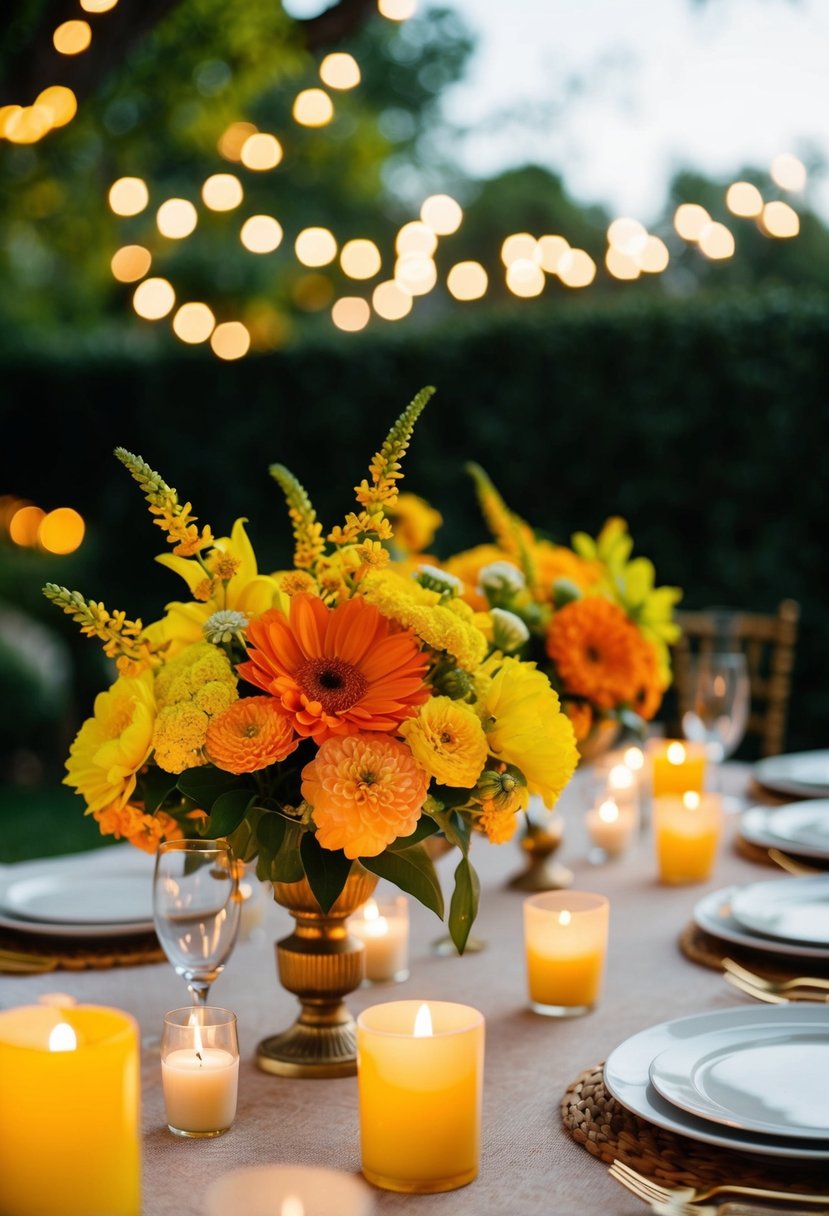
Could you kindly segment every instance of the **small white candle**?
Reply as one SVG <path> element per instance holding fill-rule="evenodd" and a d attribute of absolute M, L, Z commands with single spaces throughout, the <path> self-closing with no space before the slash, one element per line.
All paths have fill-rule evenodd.
<path fill-rule="evenodd" d="M 637 825 L 638 816 L 630 805 L 620 805 L 614 798 L 607 798 L 602 800 L 587 812 L 586 825 L 592 843 L 605 854 L 611 857 L 620 855 L 628 846 Z"/>
<path fill-rule="evenodd" d="M 348 929 L 364 943 L 365 974 L 366 980 L 372 983 L 399 981 L 408 978 L 408 954 L 409 932 L 408 901 L 401 896 L 392 901 L 379 905 L 373 900 L 369 900 L 362 908 L 362 915 L 350 919 Z"/>
<path fill-rule="evenodd" d="M 609 797 L 615 801 L 620 808 L 624 807 L 629 809 L 633 816 L 635 826 L 639 825 L 640 811 L 639 781 L 636 773 L 625 763 L 614 764 L 608 773 L 607 784 Z"/>
<path fill-rule="evenodd" d="M 163 1041 L 161 1062 L 163 1091 L 168 1124 L 171 1130 L 179 1134 L 196 1136 L 215 1135 L 231 1126 L 236 1114 L 239 1063 L 238 1051 L 210 1044 L 211 1032 L 225 1027 L 200 1026 L 198 1019 L 211 1011 L 194 1009 L 187 1027 L 179 1025 L 175 1029 L 188 1032 L 189 1044 L 169 1051 Z M 234 1035 L 230 1046 L 235 1046 L 235 1018 L 233 1024 Z"/>
<path fill-rule="evenodd" d="M 375 1210 L 373 1195 L 364 1182 L 351 1174 L 327 1168 L 280 1165 L 261 1165 L 241 1168 L 219 1177 L 209 1187 L 205 1196 L 207 1216 L 372 1216 Z"/>

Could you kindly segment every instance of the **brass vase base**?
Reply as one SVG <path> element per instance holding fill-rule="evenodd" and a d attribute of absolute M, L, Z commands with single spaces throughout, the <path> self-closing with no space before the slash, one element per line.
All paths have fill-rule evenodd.
<path fill-rule="evenodd" d="M 257 1064 L 264 1071 L 280 1076 L 314 1078 L 330 1078 L 356 1075 L 356 1024 L 344 1009 L 346 1019 L 328 1024 L 306 1025 L 299 1019 L 287 1030 L 268 1037 L 260 1042 L 257 1049 Z"/>
<path fill-rule="evenodd" d="M 521 839 L 521 847 L 527 859 L 527 864 L 524 870 L 512 877 L 508 882 L 509 888 L 530 892 L 537 892 L 570 888 L 575 876 L 568 868 L 553 860 L 553 855 L 561 844 L 563 833 L 563 823 L 554 823 L 549 830 L 532 826 Z"/>
<path fill-rule="evenodd" d="M 478 1173 L 478 1168 L 473 1168 L 453 1176 L 440 1179 L 416 1179 L 410 1180 L 394 1178 L 371 1170 L 363 1166 L 362 1172 L 367 1181 L 380 1188 L 400 1193 L 415 1194 L 433 1194 L 458 1189 L 474 1181 Z"/>

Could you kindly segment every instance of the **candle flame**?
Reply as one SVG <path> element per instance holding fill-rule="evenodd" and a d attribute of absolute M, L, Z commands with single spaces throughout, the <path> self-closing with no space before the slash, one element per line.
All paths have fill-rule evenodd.
<path fill-rule="evenodd" d="M 572 918 L 571 912 L 564 908 L 559 915 L 558 921 L 559 925 L 564 926 L 570 925 Z"/>
<path fill-rule="evenodd" d="M 379 909 L 378 905 L 374 899 L 369 899 L 365 904 L 363 908 L 363 918 L 367 921 L 373 921 L 378 919 L 379 915 Z"/>
<path fill-rule="evenodd" d="M 624 763 L 633 772 L 643 769 L 645 759 L 643 751 L 637 747 L 629 747 L 624 753 Z"/>
<path fill-rule="evenodd" d="M 203 1044 L 199 1017 L 197 1009 L 192 1009 L 188 1024 L 194 1029 L 194 1052 L 201 1062 L 201 1054 L 203 1050 Z"/>
<path fill-rule="evenodd" d="M 366 936 L 373 938 L 380 938 L 389 934 L 389 925 L 387 919 L 380 915 L 376 919 L 367 921 L 365 928 Z"/>
<path fill-rule="evenodd" d="M 280 1212 L 280 1216 L 305 1216 L 305 1208 L 299 1196 L 291 1194 L 282 1199 Z"/>
<path fill-rule="evenodd" d="M 608 786 L 612 789 L 620 790 L 631 789 L 635 782 L 634 774 L 628 766 L 624 764 L 613 765 L 610 771 L 608 778 Z"/>
<path fill-rule="evenodd" d="M 619 817 L 619 808 L 616 802 L 612 799 L 607 799 L 601 803 L 598 812 L 598 816 L 604 823 L 614 823 Z"/>
<path fill-rule="evenodd" d="M 61 1022 L 53 1027 L 48 1040 L 48 1047 L 50 1052 L 59 1052 L 72 1051 L 77 1048 L 77 1036 L 72 1026 L 65 1022 Z"/>
<path fill-rule="evenodd" d="M 428 1005 L 424 1003 L 420 1007 L 416 1016 L 413 1033 L 415 1037 L 431 1037 L 433 1034 L 433 1028 L 431 1014 Z"/>
<path fill-rule="evenodd" d="M 701 799 L 699 793 L 692 791 L 687 791 L 683 794 L 682 798 L 684 806 L 689 810 L 695 810 L 700 807 Z"/>
<path fill-rule="evenodd" d="M 666 757 L 669 763 L 673 765 L 680 765 L 684 763 L 686 759 L 686 751 L 684 746 L 678 742 L 673 742 L 667 747 Z"/>

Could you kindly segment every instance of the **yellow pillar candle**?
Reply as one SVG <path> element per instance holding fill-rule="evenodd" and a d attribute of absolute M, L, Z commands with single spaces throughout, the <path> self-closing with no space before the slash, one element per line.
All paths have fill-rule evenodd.
<path fill-rule="evenodd" d="M 681 796 L 663 796 L 653 799 L 654 830 L 660 881 L 666 884 L 694 883 L 706 880 L 712 871 L 721 831 L 722 819 L 722 801 L 719 795 L 687 791 Z"/>
<path fill-rule="evenodd" d="M 140 1216 L 140 1099 L 138 1027 L 131 1016 L 119 1010 L 99 1006 L 39 1005 L 0 1010 L 0 1210 L 4 1216 L 43 1216 L 48 1213 L 77 1216 L 99 1213 L 109 1216 Z"/>
<path fill-rule="evenodd" d="M 479 1169 L 481 1108 L 484 1056 L 484 1015 L 469 1006 L 446 1002 L 401 1001 L 372 1006 L 357 1018 L 357 1052 L 362 1172 L 371 1183 L 389 1190 L 414 1193 L 447 1191 L 466 1185 L 476 1177 Z"/>
<path fill-rule="evenodd" d="M 348 923 L 349 930 L 364 943 L 365 978 L 369 983 L 400 982 L 409 976 L 408 961 L 409 925 L 408 902 L 403 895 L 379 905 L 373 898 L 364 905 L 359 915 L 351 918 Z"/>
<path fill-rule="evenodd" d="M 588 1012 L 596 1002 L 600 992 L 607 946 L 609 923 L 609 902 L 604 896 L 586 892 L 554 891 L 529 897 L 524 903 L 524 936 L 530 1004 L 534 1011 L 550 1016 L 572 1016 Z"/>
<path fill-rule="evenodd" d="M 688 791 L 702 793 L 704 786 L 706 759 L 704 745 L 676 740 L 659 740 L 652 742 L 650 749 L 652 773 L 652 792 L 654 798 L 672 794 L 680 795 Z"/>

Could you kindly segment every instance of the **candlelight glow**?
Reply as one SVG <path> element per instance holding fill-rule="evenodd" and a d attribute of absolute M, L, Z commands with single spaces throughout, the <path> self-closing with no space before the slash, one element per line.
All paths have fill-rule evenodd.
<path fill-rule="evenodd" d="M 204 1050 L 199 1019 L 197 1011 L 193 1009 L 190 1014 L 188 1025 L 193 1028 L 194 1036 L 194 1050 L 197 1055 L 201 1056 Z"/>
<path fill-rule="evenodd" d="M 564 908 L 559 914 L 558 921 L 559 925 L 565 927 L 570 925 L 572 920 L 572 915 L 570 911 Z"/>
<path fill-rule="evenodd" d="M 15 144 L 29 144 L 37 142 L 50 131 L 51 123 L 50 110 L 42 106 L 35 105 L 26 107 L 14 106 L 3 107 L 4 113 L 2 128 L 5 138 Z"/>
<path fill-rule="evenodd" d="M 763 208 L 763 201 L 759 189 L 750 182 L 739 181 L 730 185 L 726 193 L 726 206 L 734 215 L 745 218 L 754 217 L 760 214 Z"/>
<path fill-rule="evenodd" d="M 679 236 L 688 241 L 697 241 L 701 232 L 711 221 L 711 217 L 705 208 L 697 204 L 681 204 L 677 209 L 674 216 L 674 226 Z"/>
<path fill-rule="evenodd" d="M 699 809 L 701 802 L 700 794 L 694 791 L 686 791 L 682 796 L 682 801 L 687 810 L 694 810 Z"/>
<path fill-rule="evenodd" d="M 257 133 L 257 129 L 254 124 L 247 122 L 235 122 L 229 125 L 219 139 L 217 144 L 218 150 L 224 158 L 236 162 L 240 161 L 243 147 L 250 136 Z"/>
<path fill-rule="evenodd" d="M 116 6 L 119 0 L 80 0 L 80 7 L 85 11 L 91 13 L 102 13 L 110 11 Z"/>
<path fill-rule="evenodd" d="M 240 238 L 244 247 L 253 253 L 262 254 L 273 252 L 280 244 L 283 238 L 283 228 L 274 217 L 267 215 L 256 215 L 248 218 L 244 223 L 240 232 Z"/>
<path fill-rule="evenodd" d="M 324 90 L 317 88 L 309 88 L 300 92 L 295 98 L 292 111 L 294 120 L 301 125 L 312 127 L 318 127 L 323 126 L 330 122 L 334 115 L 334 108 L 332 100 Z"/>
<path fill-rule="evenodd" d="M 362 914 L 365 921 L 373 921 L 379 919 L 379 907 L 374 899 L 369 899 L 364 905 Z"/>
<path fill-rule="evenodd" d="M 175 292 L 169 281 L 163 278 L 151 278 L 143 281 L 136 289 L 133 295 L 133 307 L 137 315 L 147 320 L 159 320 L 168 314 L 172 309 L 175 303 Z"/>
<path fill-rule="evenodd" d="M 56 28 L 53 35 L 53 44 L 58 53 L 69 56 L 81 53 L 89 47 L 92 37 L 92 32 L 90 24 L 83 20 L 70 20 L 63 23 Z"/>
<path fill-rule="evenodd" d="M 417 5 L 417 0 L 378 0 L 378 10 L 380 14 L 388 19 L 396 21 L 403 21 L 412 17 L 416 11 Z"/>
<path fill-rule="evenodd" d="M 215 326 L 215 318 L 213 312 L 206 304 L 199 302 L 187 302 L 180 307 L 173 318 L 172 327 L 177 337 L 182 341 L 188 344 L 199 344 L 207 341 Z"/>
<path fill-rule="evenodd" d="M 584 250 L 576 248 L 567 251 L 559 258 L 557 273 L 561 283 L 570 288 L 583 288 L 590 285 L 595 278 L 597 267 L 591 256 Z"/>
<path fill-rule="evenodd" d="M 84 520 L 78 512 L 68 507 L 60 507 L 49 512 L 43 519 L 38 530 L 38 540 L 43 549 L 57 555 L 66 555 L 77 550 L 82 542 L 85 531 Z"/>
<path fill-rule="evenodd" d="M 281 1205 L 280 1216 L 305 1216 L 305 1210 L 301 1199 L 295 1195 L 289 1195 L 284 1198 Z"/>
<path fill-rule="evenodd" d="M 249 134 L 242 144 L 238 158 L 245 167 L 253 171 L 267 171 L 276 167 L 282 161 L 283 151 L 280 142 L 272 134 L 256 132 L 254 128 L 254 133 Z"/>
<path fill-rule="evenodd" d="M 111 260 L 111 270 L 114 278 L 121 282 L 135 282 L 144 277 L 148 272 L 151 266 L 152 258 L 149 250 L 140 245 L 128 245 L 117 250 Z"/>
<path fill-rule="evenodd" d="M 428 1006 L 424 1003 L 419 1007 L 415 1020 L 413 1032 L 414 1037 L 429 1037 L 433 1035 L 433 1028 L 430 1010 Z"/>
<path fill-rule="evenodd" d="M 479 263 L 472 260 L 455 264 L 450 270 L 447 277 L 447 287 L 451 295 L 456 299 L 462 301 L 468 301 L 481 298 L 486 292 L 488 284 L 488 278 L 485 268 Z"/>
<path fill-rule="evenodd" d="M 341 90 L 351 89 L 359 85 L 361 78 L 359 65 L 352 55 L 344 52 L 335 52 L 325 56 L 320 64 L 319 71 L 321 79 L 328 87 Z"/>
<path fill-rule="evenodd" d="M 382 260 L 380 252 L 377 246 L 373 241 L 366 239 L 354 239 L 344 243 L 340 256 L 340 264 L 343 271 L 349 277 L 359 280 L 369 279 L 375 276 L 381 268 Z"/>
<path fill-rule="evenodd" d="M 630 747 L 624 751 L 623 759 L 626 766 L 633 771 L 638 771 L 643 768 L 645 759 L 642 749 L 635 747 Z"/>
<path fill-rule="evenodd" d="M 668 762 L 673 765 L 680 765 L 684 763 L 686 759 L 686 749 L 680 742 L 671 742 L 666 751 L 666 757 Z"/>
<path fill-rule="evenodd" d="M 439 194 L 428 197 L 421 206 L 420 217 L 423 223 L 439 236 L 449 235 L 457 231 L 463 221 L 463 211 L 460 205 L 451 197 L 445 194 Z"/>
<path fill-rule="evenodd" d="M 771 167 L 771 177 L 778 186 L 788 191 L 797 192 L 802 190 L 805 186 L 807 178 L 807 171 L 802 161 L 791 153 L 781 153 L 773 159 Z"/>
<path fill-rule="evenodd" d="M 733 256 L 735 249 L 735 241 L 733 235 L 725 225 L 717 222 L 711 222 L 703 227 L 698 235 L 699 248 L 706 257 L 713 260 L 721 260 Z"/>
<path fill-rule="evenodd" d="M 620 812 L 617 803 L 612 799 L 607 799 L 600 804 L 598 811 L 598 817 L 605 823 L 612 823 L 619 819 Z"/>
<path fill-rule="evenodd" d="M 415 253 L 430 257 L 435 251 L 437 247 L 437 237 L 434 231 L 421 221 L 412 221 L 400 227 L 395 242 L 395 250 L 398 255 Z"/>
<path fill-rule="evenodd" d="M 538 241 L 530 233 L 515 233 L 507 237 L 502 244 L 500 254 L 502 261 L 507 268 L 519 260 L 527 260 L 537 264 L 541 264 L 542 252 Z"/>
<path fill-rule="evenodd" d="M 145 181 L 137 177 L 122 177 L 115 181 L 110 188 L 108 198 L 110 208 L 117 215 L 126 217 L 137 215 L 147 207 L 149 200 L 149 192 Z"/>
<path fill-rule="evenodd" d="M 157 226 L 161 234 L 169 239 L 184 239 L 194 231 L 198 221 L 198 216 L 195 206 L 188 200 L 181 198 L 171 198 L 162 203 L 157 212 L 156 219 Z"/>
<path fill-rule="evenodd" d="M 780 201 L 772 201 L 764 206 L 761 219 L 761 230 L 772 237 L 781 238 L 791 238 L 798 235 L 800 228 L 799 218 L 796 212 L 787 203 Z"/>
<path fill-rule="evenodd" d="M 209 176 L 203 184 L 201 193 L 203 201 L 209 209 L 219 212 L 232 210 L 239 206 L 243 200 L 244 194 L 241 182 L 235 175 L 220 173 Z"/>
<path fill-rule="evenodd" d="M 301 231 L 296 238 L 294 247 L 297 259 L 304 265 L 311 267 L 317 267 L 329 264 L 337 255 L 337 242 L 333 235 L 328 229 L 320 227 L 309 227 Z"/>
<path fill-rule="evenodd" d="M 54 1027 L 49 1035 L 48 1048 L 50 1052 L 61 1052 L 72 1051 L 77 1048 L 77 1036 L 72 1026 L 67 1023 L 60 1022 Z"/>
<path fill-rule="evenodd" d="M 30 504 L 19 507 L 12 516 L 8 528 L 10 538 L 16 545 L 32 547 L 37 543 L 39 529 L 46 513 L 39 507 Z"/>
<path fill-rule="evenodd" d="M 210 338 L 210 344 L 214 353 L 223 360 L 230 361 L 241 358 L 249 351 L 251 339 L 249 331 L 243 323 L 236 321 L 229 321 L 217 325 Z"/>
<path fill-rule="evenodd" d="M 65 86 L 55 85 L 44 89 L 35 100 L 35 107 L 39 107 L 48 112 L 51 126 L 53 128 L 61 127 L 69 123 L 77 112 L 77 100 L 72 90 Z"/>
<path fill-rule="evenodd" d="M 619 790 L 630 789 L 634 787 L 635 781 L 634 774 L 626 764 L 618 764 L 611 767 L 608 777 L 608 784 L 611 788 Z"/>
<path fill-rule="evenodd" d="M 411 312 L 413 305 L 412 292 L 402 285 L 391 279 L 377 285 L 372 294 L 372 305 L 377 315 L 386 320 L 393 321 L 402 319 Z"/>
<path fill-rule="evenodd" d="M 334 303 L 331 314 L 334 325 L 344 332 L 356 332 L 365 328 L 370 318 L 370 307 L 366 300 L 359 297 L 342 297 Z"/>

